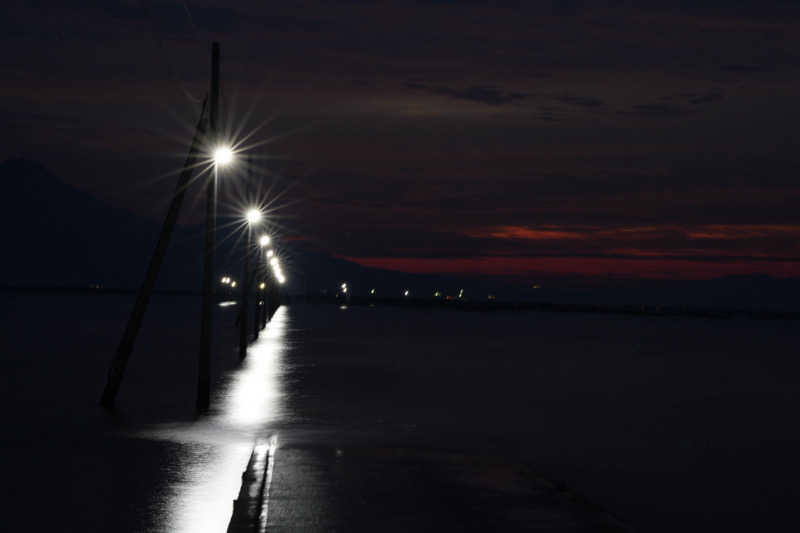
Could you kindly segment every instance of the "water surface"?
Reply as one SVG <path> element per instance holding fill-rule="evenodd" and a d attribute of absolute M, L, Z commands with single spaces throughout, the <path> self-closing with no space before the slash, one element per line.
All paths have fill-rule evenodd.
<path fill-rule="evenodd" d="M 794 512 L 800 466 L 795 454 L 800 436 L 792 417 L 798 408 L 797 326 L 791 322 L 573 314 L 474 313 L 437 310 L 297 306 L 281 308 L 240 366 L 236 354 L 235 306 L 217 308 L 214 356 L 214 410 L 198 420 L 192 415 L 200 301 L 187 296 L 159 296 L 154 300 L 126 376 L 116 413 L 108 414 L 96 406 L 110 360 L 134 298 L 127 296 L 5 293 L 1 298 L 3 324 L 0 395 L 3 407 L 2 454 L 4 521 L 34 530 L 87 531 L 225 531 L 240 477 L 256 439 L 276 437 L 278 446 L 270 521 L 271 529 L 322 530 L 328 524 L 352 523 L 353 498 L 344 498 L 335 483 L 337 469 L 387 463 L 364 462 L 365 450 L 405 450 L 438 462 L 478 464 L 521 466 L 569 487 L 641 531 L 775 529 L 796 523 Z M 418 479 L 408 479 L 409 486 L 422 490 Z"/>

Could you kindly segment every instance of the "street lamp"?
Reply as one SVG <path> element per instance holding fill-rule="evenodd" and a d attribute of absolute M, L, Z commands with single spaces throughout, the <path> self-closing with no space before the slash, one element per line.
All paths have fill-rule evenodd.
<path fill-rule="evenodd" d="M 207 410 L 209 403 L 209 386 L 210 381 L 209 370 L 210 350 L 212 335 L 212 309 L 214 257 L 214 251 L 216 247 L 216 218 L 217 188 L 220 169 L 233 161 L 233 152 L 230 147 L 219 145 L 213 150 L 213 178 L 208 181 L 206 192 L 206 204 L 202 307 L 201 314 L 200 349 L 198 356 L 198 389 L 196 407 L 201 411 Z M 210 124 L 210 139 L 217 139 L 216 117 L 217 111 L 218 85 L 214 80 L 218 80 L 218 59 L 219 49 L 216 43 L 212 48 L 212 80 Z M 231 282 L 230 286 L 235 288 L 235 282 Z"/>
<path fill-rule="evenodd" d="M 233 158 L 233 151 L 229 147 L 225 146 L 220 146 L 215 149 L 213 156 L 214 161 L 217 166 L 226 166 L 232 162 Z"/>
<path fill-rule="evenodd" d="M 260 247 L 264 247 L 269 245 L 271 241 L 270 237 L 265 234 L 260 237 L 259 242 Z"/>
<path fill-rule="evenodd" d="M 277 257 L 272 257 L 269 261 L 273 271 L 273 273 L 279 284 L 283 284 L 286 280 L 284 276 Z"/>
<path fill-rule="evenodd" d="M 246 219 L 249 225 L 253 225 L 259 222 L 262 218 L 262 214 L 260 210 L 256 208 L 252 208 L 246 211 Z"/>
<path fill-rule="evenodd" d="M 241 289 L 240 324 L 239 353 L 240 360 L 245 358 L 247 354 L 247 337 L 248 315 L 248 298 L 252 280 L 249 271 L 249 264 L 250 248 L 252 244 L 253 226 L 259 223 L 262 219 L 262 213 L 260 209 L 252 207 L 245 212 L 245 216 L 247 223 L 247 233 L 244 242 L 244 254 L 243 261 L 244 265 L 243 279 Z"/>

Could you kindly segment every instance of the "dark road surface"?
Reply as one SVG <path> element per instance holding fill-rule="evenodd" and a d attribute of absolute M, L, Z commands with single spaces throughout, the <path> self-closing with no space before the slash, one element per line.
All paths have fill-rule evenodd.
<path fill-rule="evenodd" d="M 132 297 L 5 294 L 4 299 L 0 399 L 5 423 L 0 431 L 4 527 L 25 531 L 225 532 L 255 440 L 275 437 L 277 444 L 267 506 L 270 531 L 478 530 L 607 531 L 629 526 L 637 531 L 795 530 L 800 431 L 793 422 L 800 403 L 797 390 L 796 325 L 788 322 L 582 315 L 453 313 L 445 311 L 297 306 L 280 308 L 241 366 L 237 365 L 233 306 L 218 308 L 213 413 L 196 420 L 193 414 L 198 311 L 193 297 L 159 297 L 148 315 L 114 414 L 105 413 L 95 405 Z"/>

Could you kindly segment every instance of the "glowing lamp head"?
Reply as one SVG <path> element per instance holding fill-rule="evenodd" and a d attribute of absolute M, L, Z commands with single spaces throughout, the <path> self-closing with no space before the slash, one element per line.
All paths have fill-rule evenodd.
<path fill-rule="evenodd" d="M 271 240 L 269 236 L 267 235 L 262 235 L 259 240 L 259 245 L 262 247 L 268 246 L 270 244 Z"/>
<path fill-rule="evenodd" d="M 250 209 L 246 213 L 246 218 L 249 224 L 255 224 L 259 222 L 262 218 L 262 214 L 260 210 L 254 208 Z"/>
<path fill-rule="evenodd" d="M 266 257 L 269 258 L 273 257 L 274 255 L 274 251 L 270 249 L 266 253 Z"/>
<path fill-rule="evenodd" d="M 214 157 L 214 162 L 219 166 L 225 166 L 229 164 L 233 159 L 233 152 L 229 147 L 221 146 L 216 148 L 213 155 Z"/>

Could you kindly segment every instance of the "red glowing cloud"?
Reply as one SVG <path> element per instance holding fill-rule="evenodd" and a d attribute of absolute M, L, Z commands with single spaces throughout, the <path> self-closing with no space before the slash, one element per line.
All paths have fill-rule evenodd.
<path fill-rule="evenodd" d="M 471 232 L 467 234 L 472 237 L 503 239 L 536 240 L 553 240 L 576 239 L 582 239 L 586 238 L 585 233 L 577 231 L 562 230 L 559 226 L 541 226 L 537 228 L 507 225 L 494 227 L 486 230 Z"/>
<path fill-rule="evenodd" d="M 466 235 L 475 238 L 487 238 L 505 240 L 553 241 L 558 240 L 592 240 L 596 239 L 617 240 L 656 240 L 668 235 L 681 236 L 688 240 L 740 240 L 768 238 L 781 239 L 800 237 L 800 226 L 791 225 L 747 224 L 707 224 L 701 225 L 622 226 L 618 227 L 579 226 L 570 227 L 553 225 L 533 226 L 502 225 L 467 231 Z"/>
<path fill-rule="evenodd" d="M 723 276 L 760 273 L 778 277 L 794 277 L 800 275 L 800 261 L 762 261 L 750 259 L 735 259 L 723 261 L 658 258 L 647 258 L 641 259 L 606 257 L 501 257 L 486 256 L 480 257 L 445 258 L 353 257 L 346 258 L 363 266 L 414 273 L 437 273 L 470 275 L 517 276 L 579 276 L 647 279 L 710 279 Z"/>

